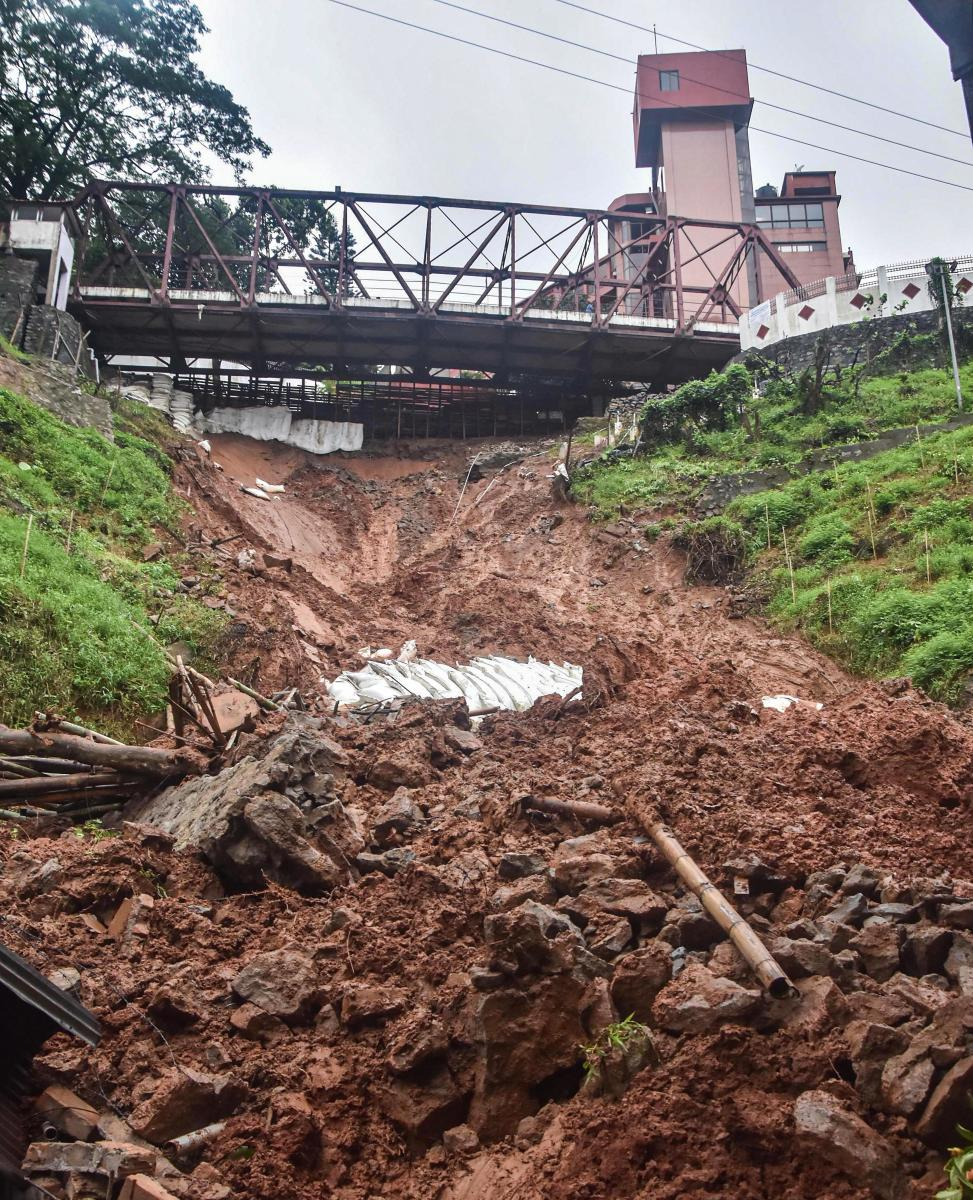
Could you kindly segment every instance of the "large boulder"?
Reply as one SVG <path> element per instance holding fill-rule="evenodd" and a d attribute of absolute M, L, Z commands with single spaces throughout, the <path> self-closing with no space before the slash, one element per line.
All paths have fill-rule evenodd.
<path fill-rule="evenodd" d="M 129 1118 L 129 1125 L 139 1137 L 158 1145 L 232 1115 L 249 1095 L 246 1085 L 223 1075 L 212 1075 L 186 1068 L 172 1070 L 162 1078 L 151 1095 L 136 1107 Z"/>
<path fill-rule="evenodd" d="M 260 888 L 269 879 L 309 895 L 322 894 L 350 880 L 349 864 L 365 845 L 356 817 L 340 803 L 336 789 L 347 762 L 343 749 L 321 732 L 305 724 L 287 729 L 261 758 L 247 757 L 217 775 L 194 778 L 147 799 L 135 802 L 126 812 L 127 818 L 162 830 L 173 837 L 176 849 L 198 848 L 220 874 L 226 886 L 235 890 Z"/>

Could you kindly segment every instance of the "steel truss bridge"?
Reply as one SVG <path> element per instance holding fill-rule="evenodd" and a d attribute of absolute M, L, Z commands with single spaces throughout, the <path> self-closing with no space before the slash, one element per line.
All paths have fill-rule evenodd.
<path fill-rule="evenodd" d="M 756 225 L 597 210 L 416 196 L 98 181 L 72 202 L 81 229 L 70 306 L 89 331 L 92 348 L 110 362 L 153 359 L 157 369 L 188 372 L 198 390 L 200 373 L 222 361 L 232 373 L 266 381 L 314 376 L 351 380 L 381 379 L 389 364 L 418 381 L 436 380 L 445 371 L 488 377 L 498 388 L 555 393 L 559 404 L 633 383 L 657 386 L 687 380 L 722 365 L 739 350 L 738 324 L 758 255 L 767 255 L 789 287 L 799 283 Z M 273 387 L 237 389 L 259 404 Z"/>

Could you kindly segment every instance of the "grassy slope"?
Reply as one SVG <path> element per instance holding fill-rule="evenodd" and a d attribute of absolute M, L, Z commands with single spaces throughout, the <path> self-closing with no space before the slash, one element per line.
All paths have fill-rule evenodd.
<path fill-rule="evenodd" d="M 143 563 L 140 550 L 161 531 L 176 529 L 180 509 L 170 485 L 171 462 L 157 446 L 166 428 L 157 414 L 140 406 L 122 406 L 116 416 L 116 442 L 112 444 L 95 431 L 75 429 L 21 397 L 0 388 L 0 664 L 0 721 L 21 724 L 38 708 L 52 708 L 121 729 L 135 717 L 163 708 L 168 675 L 161 651 L 135 625 L 150 628 L 150 618 L 161 615 L 154 633 L 163 643 L 182 638 L 204 652 L 219 634 L 223 620 L 181 592 L 174 566 L 164 561 Z M 23 577 L 21 570 L 29 517 L 33 517 Z"/>
<path fill-rule="evenodd" d="M 784 487 L 735 501 L 720 521 L 746 540 L 750 585 L 765 599 L 768 612 L 785 626 L 801 628 L 814 643 L 859 673 L 876 676 L 907 675 L 939 698 L 958 703 L 973 666 L 973 427 L 932 437 L 859 463 L 794 479 Z M 694 434 L 691 445 L 663 445 L 644 458 L 595 467 L 575 488 L 597 519 L 611 519 L 619 510 L 655 508 L 666 524 L 685 514 L 708 476 L 735 470 L 793 463 L 813 447 L 865 438 L 885 428 L 950 418 L 956 412 L 951 373 L 939 369 L 897 371 L 864 381 L 856 398 L 851 379 L 833 385 L 821 410 L 813 418 L 802 416 L 795 380 L 772 385 L 751 415 L 760 417 L 760 436 L 750 440 L 738 424 L 725 431 Z M 964 394 L 973 398 L 973 362 L 962 367 Z M 793 569 L 794 592 L 783 546 L 785 530 Z"/>

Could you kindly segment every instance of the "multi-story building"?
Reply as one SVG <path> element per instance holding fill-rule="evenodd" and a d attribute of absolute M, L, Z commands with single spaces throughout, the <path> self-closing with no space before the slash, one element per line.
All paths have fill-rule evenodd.
<path fill-rule="evenodd" d="M 638 271 L 644 248 L 628 244 L 650 227 L 639 219 L 655 215 L 758 224 L 801 282 L 810 282 L 832 274 L 839 275 L 852 268 L 851 256 L 842 251 L 834 171 L 811 172 L 800 169 L 787 173 L 780 191 L 767 184 L 754 194 L 749 139 L 749 123 L 752 106 L 745 50 L 639 55 L 633 117 L 636 166 L 651 171 L 651 190 L 617 198 L 609 207 L 621 214 L 615 244 L 627 248 L 612 255 L 612 278 L 629 280 Z M 732 250 L 720 248 L 726 231 L 693 229 L 693 244 L 683 247 L 683 281 L 688 286 L 708 287 Z M 762 255 L 733 283 L 732 294 L 740 308 L 747 308 L 788 287 L 767 257 Z"/>

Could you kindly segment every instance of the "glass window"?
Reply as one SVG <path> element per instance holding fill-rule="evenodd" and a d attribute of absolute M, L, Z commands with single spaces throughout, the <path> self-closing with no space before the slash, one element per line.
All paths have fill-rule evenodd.
<path fill-rule="evenodd" d="M 659 72 L 659 87 L 661 92 L 669 92 L 679 90 L 680 85 L 679 70 L 665 70 Z"/>
<path fill-rule="evenodd" d="M 757 221 L 772 228 L 824 228 L 823 206 L 819 204 L 789 203 L 758 207 Z"/>
<path fill-rule="evenodd" d="M 774 243 L 774 246 L 777 251 L 783 253 L 801 253 L 822 252 L 826 251 L 826 242 L 815 241 L 813 242 L 794 242 Z"/>
<path fill-rule="evenodd" d="M 809 220 L 818 220 L 823 222 L 823 205 L 820 203 L 809 203 L 805 206 L 807 211 L 807 216 Z"/>

